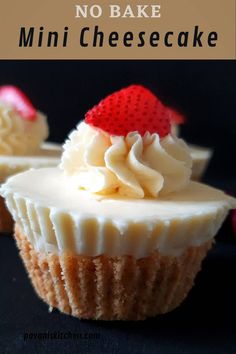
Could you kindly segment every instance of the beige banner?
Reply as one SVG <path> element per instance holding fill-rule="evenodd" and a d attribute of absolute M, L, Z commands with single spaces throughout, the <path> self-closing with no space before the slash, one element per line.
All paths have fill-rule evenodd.
<path fill-rule="evenodd" d="M 218 0 L 180 0 L 134 1 L 127 3 L 123 1 L 95 1 L 47 0 L 9 0 L 0 2 L 0 59 L 7 59 L 235 59 L 235 0 L 222 1 Z"/>

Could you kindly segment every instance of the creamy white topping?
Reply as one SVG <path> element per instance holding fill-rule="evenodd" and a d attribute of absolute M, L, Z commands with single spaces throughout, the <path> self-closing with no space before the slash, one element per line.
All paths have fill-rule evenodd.
<path fill-rule="evenodd" d="M 40 148 L 41 143 L 47 138 L 48 134 L 48 127 L 47 123 L 46 118 L 42 113 L 38 112 L 37 115 L 36 120 L 32 121 L 27 120 L 22 118 L 18 112 L 13 108 L 9 105 L 0 101 L 0 155 L 32 155 L 38 152 Z"/>
<path fill-rule="evenodd" d="M 71 179 L 78 188 L 82 188 L 94 193 L 99 193 L 103 194 L 114 193 L 135 198 L 142 198 L 146 196 L 158 197 L 184 188 L 189 182 L 191 174 L 192 161 L 188 147 L 183 140 L 179 139 L 173 135 L 169 135 L 160 140 L 158 134 L 152 134 L 146 133 L 143 137 L 137 132 L 131 132 L 126 137 L 120 136 L 111 136 L 82 122 L 78 126 L 70 135 L 64 146 L 64 152 L 62 156 L 62 161 L 60 166 Z"/>

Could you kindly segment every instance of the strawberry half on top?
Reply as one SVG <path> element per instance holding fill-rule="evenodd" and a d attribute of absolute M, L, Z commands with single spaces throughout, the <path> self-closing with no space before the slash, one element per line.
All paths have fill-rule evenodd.
<path fill-rule="evenodd" d="M 162 138 L 169 134 L 171 130 L 171 123 L 169 109 L 165 107 L 159 99 L 148 89 L 140 85 L 132 85 L 108 96 L 86 113 L 85 118 L 85 122 L 90 125 L 103 130 L 111 135 L 121 136 L 125 136 L 130 132 L 137 131 L 143 136 L 146 132 L 157 133 Z"/>
<path fill-rule="evenodd" d="M 33 121 L 35 120 L 37 115 L 37 111 L 36 110 L 27 96 L 18 88 L 14 86 L 10 85 L 6 85 L 4 86 L 0 86 L 0 101 L 4 102 L 11 105 L 20 115 L 23 119 Z"/>

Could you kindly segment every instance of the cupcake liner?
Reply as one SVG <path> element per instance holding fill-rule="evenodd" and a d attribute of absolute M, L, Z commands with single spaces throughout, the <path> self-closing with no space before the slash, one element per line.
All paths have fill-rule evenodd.
<path fill-rule="evenodd" d="M 5 202 L 4 198 L 0 197 L 0 233 L 7 233 L 12 232 L 14 227 L 14 223 L 12 217 L 5 204 Z"/>
<path fill-rule="evenodd" d="M 197 247 L 190 247 L 181 255 L 177 257 L 163 255 L 156 251 L 144 258 L 137 259 L 132 256 L 109 257 L 104 255 L 93 257 L 77 255 L 71 252 L 64 252 L 59 255 L 36 251 L 18 226 L 16 224 L 15 235 L 21 256 L 36 292 L 50 307 L 58 308 L 61 312 L 85 319 L 120 320 L 140 320 L 170 311 L 179 305 L 184 299 L 193 285 L 195 276 L 201 267 L 201 263 L 212 244 L 211 240 Z"/>

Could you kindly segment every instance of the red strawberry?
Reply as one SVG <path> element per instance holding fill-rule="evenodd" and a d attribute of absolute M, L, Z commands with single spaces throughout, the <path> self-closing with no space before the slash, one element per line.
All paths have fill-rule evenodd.
<path fill-rule="evenodd" d="M 36 118 L 36 110 L 26 95 L 18 88 L 14 86 L 8 85 L 4 86 L 0 86 L 0 100 L 13 106 L 14 109 L 20 114 L 23 119 L 34 121 Z"/>
<path fill-rule="evenodd" d="M 170 108 L 166 108 L 167 112 L 168 116 L 169 114 L 169 118 L 171 122 L 172 123 L 179 124 L 183 124 L 185 121 L 185 117 L 183 115 L 176 111 Z"/>
<path fill-rule="evenodd" d="M 148 131 L 151 133 L 158 133 L 160 137 L 163 137 L 170 133 L 170 120 L 168 116 L 167 111 L 163 104 L 160 101 L 151 91 L 144 87 L 139 85 L 132 85 L 108 96 L 86 113 L 85 118 L 86 123 L 103 130 L 112 135 L 126 136 L 129 132 L 136 131 L 143 135 Z"/>

